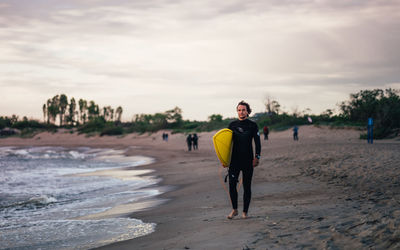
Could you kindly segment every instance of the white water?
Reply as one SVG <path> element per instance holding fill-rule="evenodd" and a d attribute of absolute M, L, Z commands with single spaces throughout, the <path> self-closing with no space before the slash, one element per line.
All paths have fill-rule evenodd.
<path fill-rule="evenodd" d="M 155 188 L 149 189 L 144 187 L 154 186 L 158 181 L 153 178 L 134 178 L 120 179 L 104 176 L 76 176 L 76 174 L 99 170 L 141 165 L 153 160 L 145 157 L 123 157 L 123 151 L 107 149 L 78 148 L 73 150 L 57 147 L 36 147 L 24 148 L 0 147 L 0 249 L 85 249 L 99 246 L 116 241 L 130 239 L 154 232 L 155 224 L 149 223 L 144 223 L 139 220 L 126 218 L 115 218 L 96 220 L 76 220 L 71 218 L 85 216 L 106 211 L 115 206 L 138 201 L 158 195 L 160 191 Z"/>

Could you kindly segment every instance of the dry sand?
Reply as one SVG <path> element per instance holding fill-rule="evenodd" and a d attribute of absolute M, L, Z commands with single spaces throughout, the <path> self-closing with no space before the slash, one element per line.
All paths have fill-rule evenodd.
<path fill-rule="evenodd" d="M 166 191 L 156 200 L 146 201 L 135 206 L 128 205 L 102 216 L 124 216 L 128 213 L 132 217 L 157 224 L 156 231 L 152 234 L 134 239 L 105 246 L 99 249 L 400 249 L 400 139 L 374 141 L 374 145 L 369 145 L 364 141 L 358 139 L 360 131 L 309 126 L 301 126 L 299 132 L 299 142 L 292 141 L 291 131 L 275 132 L 270 133 L 270 140 L 262 142 L 262 162 L 255 170 L 253 181 L 253 196 L 249 212 L 250 218 L 229 220 L 225 218 L 231 210 L 229 199 L 221 183 L 219 172 L 220 168 L 213 149 L 211 139 L 213 133 L 200 133 L 199 151 L 187 152 L 184 134 L 171 135 L 168 142 L 162 141 L 161 132 L 150 135 L 129 134 L 123 137 L 88 137 L 61 131 L 55 134 L 41 133 L 30 139 L 10 138 L 0 139 L 0 146 L 59 146 L 72 147 L 83 146 L 128 149 L 127 154 L 149 156 L 157 159 L 154 163 L 134 169 L 139 170 L 156 170 L 150 174 L 162 179 L 160 184 Z M 149 203 L 153 203 L 155 207 L 144 209 Z M 242 204 L 240 189 L 239 202 L 239 210 Z"/>

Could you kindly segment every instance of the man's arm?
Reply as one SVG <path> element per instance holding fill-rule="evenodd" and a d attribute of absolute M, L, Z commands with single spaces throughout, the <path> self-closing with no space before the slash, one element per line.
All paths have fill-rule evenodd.
<path fill-rule="evenodd" d="M 261 150 L 261 144 L 260 139 L 259 130 L 257 125 L 255 125 L 254 134 L 255 149 L 256 153 L 255 157 L 253 161 L 253 167 L 256 167 L 259 163 L 260 156 Z"/>
<path fill-rule="evenodd" d="M 261 145 L 259 132 L 258 127 L 256 124 L 254 131 L 255 129 L 254 134 L 255 149 L 256 155 L 260 155 L 261 151 Z"/>

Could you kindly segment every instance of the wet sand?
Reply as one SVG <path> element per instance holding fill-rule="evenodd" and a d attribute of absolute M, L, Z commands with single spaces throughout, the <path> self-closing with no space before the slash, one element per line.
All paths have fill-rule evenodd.
<path fill-rule="evenodd" d="M 199 150 L 188 152 L 185 143 L 185 136 L 181 134 L 170 135 L 169 142 L 162 141 L 162 132 L 150 135 L 129 134 L 123 137 L 88 137 L 61 131 L 55 134 L 43 133 L 29 139 L 12 138 L 0 139 L 0 146 L 61 146 L 72 147 L 83 146 L 127 149 L 127 155 L 141 155 L 154 157 L 156 161 L 148 165 L 134 168 L 137 170 L 156 170 L 150 174 L 162 179 L 159 184 L 167 191 L 159 196 L 157 206 L 149 209 L 145 207 L 126 207 L 122 216 L 134 210 L 129 216 L 157 224 L 156 231 L 146 236 L 105 246 L 99 249 L 367 249 L 400 249 L 400 139 L 374 141 L 374 145 L 369 145 L 363 140 L 359 140 L 360 131 L 345 129 L 330 129 L 325 127 L 301 126 L 299 132 L 299 141 L 292 141 L 291 131 L 275 132 L 270 133 L 270 140 L 262 142 L 262 154 L 261 163 L 254 172 L 252 201 L 249 212 L 250 219 L 243 219 L 239 216 L 232 220 L 225 219 L 231 210 L 228 196 L 221 183 L 221 177 L 226 173 L 219 165 L 212 147 L 211 137 L 214 133 L 200 133 Z M 242 190 L 239 192 L 239 209 L 242 208 Z"/>

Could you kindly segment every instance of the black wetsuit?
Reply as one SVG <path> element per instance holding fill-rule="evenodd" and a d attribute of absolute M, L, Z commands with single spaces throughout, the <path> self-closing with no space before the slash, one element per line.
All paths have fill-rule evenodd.
<path fill-rule="evenodd" d="M 237 209 L 238 205 L 238 194 L 236 189 L 240 172 L 242 170 L 244 192 L 243 199 L 244 204 L 243 211 L 247 214 L 251 198 L 251 184 L 253 172 L 253 160 L 254 158 L 252 142 L 254 139 L 255 145 L 256 155 L 260 155 L 261 149 L 260 137 L 258 127 L 256 123 L 247 119 L 242 121 L 238 120 L 231 122 L 228 128 L 233 131 L 233 145 L 231 161 L 229 168 L 229 187 L 231 200 L 233 209 Z"/>

